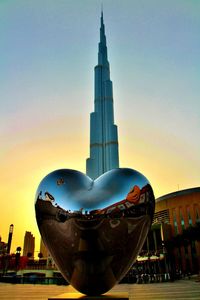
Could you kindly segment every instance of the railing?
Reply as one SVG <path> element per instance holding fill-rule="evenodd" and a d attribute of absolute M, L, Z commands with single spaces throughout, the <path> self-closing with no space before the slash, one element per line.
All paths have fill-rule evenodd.
<path fill-rule="evenodd" d="M 68 284 L 66 280 L 62 277 L 41 277 L 34 275 L 30 276 L 0 276 L 0 282 L 18 284 L 45 284 L 43 285 L 51 284 L 62 285 L 66 285 Z"/>
<path fill-rule="evenodd" d="M 37 264 L 32 264 L 34 265 L 27 265 L 22 269 L 25 270 L 58 270 L 55 265 L 50 266 Z"/>

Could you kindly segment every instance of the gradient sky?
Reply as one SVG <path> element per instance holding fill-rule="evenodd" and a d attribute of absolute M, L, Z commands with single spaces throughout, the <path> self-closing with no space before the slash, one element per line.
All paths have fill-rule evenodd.
<path fill-rule="evenodd" d="M 39 236 L 35 220 L 34 197 L 37 186 L 44 176 L 55 169 L 70 168 L 85 172 L 85 161 L 89 154 L 89 114 L 93 109 L 93 87 L 94 67 L 97 63 L 97 49 L 99 38 L 101 0 L 0 0 L 0 145 L 0 164 L 1 168 L 0 179 L 0 236 L 7 242 L 8 226 L 14 222 L 13 252 L 17 246 L 22 246 L 25 230 L 31 231 L 36 237 L 36 250 L 39 250 Z M 200 154 L 200 61 L 199 57 L 200 49 L 199 29 L 200 25 L 200 0 L 105 0 L 103 2 L 108 50 L 108 58 L 110 62 L 114 93 L 115 122 L 118 126 L 120 159 L 120 166 L 133 168 L 143 173 L 152 184 L 156 197 L 181 189 L 199 186 Z"/>

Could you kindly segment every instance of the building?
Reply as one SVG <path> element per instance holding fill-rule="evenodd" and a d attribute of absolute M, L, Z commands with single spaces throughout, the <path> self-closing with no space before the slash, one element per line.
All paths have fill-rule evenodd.
<path fill-rule="evenodd" d="M 2 241 L 2 237 L 0 235 L 0 255 L 5 254 L 7 251 L 7 244 L 6 243 Z"/>
<path fill-rule="evenodd" d="M 200 187 L 192 188 L 174 192 L 163 196 L 157 199 L 156 200 L 156 204 L 154 220 L 158 222 L 162 222 L 171 224 L 172 230 L 172 234 L 175 235 L 180 234 L 188 227 L 196 224 L 196 222 L 200 221 Z"/>
<path fill-rule="evenodd" d="M 171 228 L 171 240 L 174 247 L 174 251 L 173 251 L 175 259 L 176 269 L 179 269 L 183 272 L 190 272 L 195 273 L 200 270 L 200 234 L 199 230 L 200 216 L 200 187 L 192 188 L 179 191 L 168 194 L 161 197 L 156 200 L 156 205 L 154 219 L 154 223 L 159 223 L 168 224 Z"/>
<path fill-rule="evenodd" d="M 7 253 L 5 254 L 10 254 L 11 245 L 12 243 L 12 239 L 14 226 L 12 223 L 9 227 L 8 240 L 8 242 L 6 243 L 2 241 L 1 240 L 1 235 L 0 238 L 0 254 Z"/>
<path fill-rule="evenodd" d="M 90 156 L 86 162 L 86 171 L 87 175 L 93 179 L 97 178 L 102 174 L 114 168 L 119 168 L 118 141 L 118 136 L 117 127 L 114 123 L 113 96 L 112 82 L 110 79 L 110 69 L 108 60 L 107 55 L 107 51 L 105 31 L 104 23 L 103 18 L 103 11 L 101 14 L 100 39 L 99 45 L 98 60 L 98 64 L 95 68 L 94 73 L 95 77 L 94 100 L 94 111 L 90 115 Z"/>
<path fill-rule="evenodd" d="M 42 237 L 40 240 L 40 252 L 41 258 L 46 259 L 48 258 L 49 252 L 43 242 Z"/>
<path fill-rule="evenodd" d="M 9 228 L 8 240 L 7 247 L 7 254 L 10 254 L 11 245 L 12 241 L 13 232 L 14 226 L 12 223 Z"/>
<path fill-rule="evenodd" d="M 43 260 L 43 264 L 45 261 L 46 266 L 51 268 L 53 268 L 51 267 L 56 268 L 54 261 L 48 250 L 45 245 L 42 239 L 41 237 L 40 244 L 40 251 L 39 255 L 38 255 L 42 263 Z"/>
<path fill-rule="evenodd" d="M 197 187 L 174 192 L 163 196 L 156 199 L 155 213 L 152 226 L 142 250 L 138 259 L 139 265 L 142 266 L 142 272 L 157 273 L 170 273 L 170 276 L 177 276 L 177 272 L 179 274 L 198 273 L 200 270 L 200 187 Z"/>
<path fill-rule="evenodd" d="M 33 257 L 34 256 L 35 244 L 35 238 L 31 232 L 26 231 L 25 234 L 24 239 L 23 252 L 23 256 Z"/>

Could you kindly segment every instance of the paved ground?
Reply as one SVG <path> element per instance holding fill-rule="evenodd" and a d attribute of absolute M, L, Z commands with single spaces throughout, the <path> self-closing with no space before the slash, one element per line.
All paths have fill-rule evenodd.
<path fill-rule="evenodd" d="M 171 283 L 137 284 L 122 284 L 115 286 L 112 290 L 112 292 L 128 292 L 130 300 L 181 300 L 191 299 L 194 300 L 200 300 L 200 282 L 196 282 L 193 280 L 182 280 Z M 68 292 L 76 292 L 71 286 L 43 285 L 17 284 L 8 284 L 0 283 L 0 300 L 46 300 L 50 297 Z"/>

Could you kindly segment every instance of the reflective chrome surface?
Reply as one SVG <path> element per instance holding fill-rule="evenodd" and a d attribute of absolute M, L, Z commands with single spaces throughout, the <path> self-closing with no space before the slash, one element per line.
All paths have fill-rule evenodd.
<path fill-rule="evenodd" d="M 62 169 L 53 172 L 46 176 L 40 184 L 36 193 L 36 201 L 35 205 L 37 221 L 42 238 L 57 266 L 66 280 L 82 293 L 90 295 L 98 295 L 106 292 L 121 280 L 136 259 L 138 253 L 142 247 L 150 227 L 154 211 L 155 201 L 152 189 L 147 179 L 140 173 L 131 169 L 114 169 L 104 174 L 94 181 L 82 173 L 74 170 Z"/>

